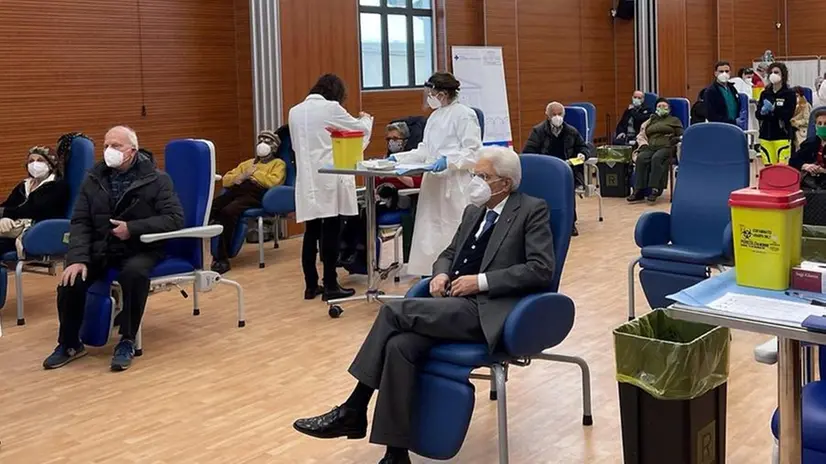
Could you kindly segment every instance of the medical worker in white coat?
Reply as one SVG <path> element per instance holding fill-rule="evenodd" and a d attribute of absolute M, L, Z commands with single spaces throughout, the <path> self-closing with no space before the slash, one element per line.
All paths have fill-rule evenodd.
<path fill-rule="evenodd" d="M 470 173 L 477 161 L 477 152 L 482 146 L 480 123 L 473 109 L 458 102 L 459 81 L 449 73 L 436 72 L 425 84 L 425 95 L 428 105 L 434 110 L 427 122 L 422 143 L 416 149 L 391 156 L 399 163 L 434 163 L 438 172 L 424 174 L 417 206 L 412 244 L 407 271 L 414 275 L 427 276 L 432 274 L 432 266 L 438 256 L 449 244 L 460 224 L 464 209 L 469 203 L 467 188 L 472 178 Z"/>
<path fill-rule="evenodd" d="M 357 216 L 358 212 L 355 180 L 353 176 L 343 176 L 318 173 L 319 168 L 333 165 L 332 150 L 332 140 L 328 128 L 364 131 L 364 148 L 369 140 L 373 124 L 373 117 L 363 112 L 359 118 L 352 117 L 341 105 L 346 98 L 346 85 L 337 75 L 328 74 L 321 77 L 303 102 L 289 109 L 289 125 L 296 162 L 296 183 L 295 187 L 296 221 L 305 225 L 302 252 L 302 264 L 305 280 L 305 299 L 313 299 L 321 293 L 325 300 L 349 297 L 356 292 L 352 289 L 341 288 L 338 283 L 336 269 L 340 236 L 340 216 Z M 316 263 L 320 244 L 323 267 L 323 287 L 319 285 L 319 279 Z"/>

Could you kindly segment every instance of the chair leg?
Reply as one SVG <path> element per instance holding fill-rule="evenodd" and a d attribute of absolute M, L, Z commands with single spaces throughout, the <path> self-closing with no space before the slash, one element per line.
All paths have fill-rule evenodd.
<path fill-rule="evenodd" d="M 241 328 L 245 327 L 245 312 L 243 294 L 243 288 L 239 283 L 235 281 L 221 278 L 218 282 L 219 284 L 223 284 L 232 286 L 236 288 L 237 294 L 237 307 L 238 327 Z"/>
<path fill-rule="evenodd" d="M 279 246 L 279 241 L 281 232 L 280 231 L 280 222 L 281 224 L 280 218 L 276 216 L 273 221 L 272 229 L 273 237 L 273 248 L 278 250 Z"/>
<path fill-rule="evenodd" d="M 490 401 L 497 401 L 498 397 L 498 392 L 495 373 L 495 371 L 492 366 L 490 372 L 490 388 L 489 397 Z"/>
<path fill-rule="evenodd" d="M 508 443 L 507 405 L 506 388 L 506 372 L 505 367 L 501 364 L 494 364 L 491 368 L 497 389 L 498 394 L 497 405 L 497 409 L 499 444 L 499 464 L 508 464 L 509 460 Z"/>
<path fill-rule="evenodd" d="M 20 326 L 25 325 L 23 291 L 22 279 L 23 269 L 23 261 L 17 261 L 15 269 L 15 285 L 16 291 L 17 313 L 17 325 Z"/>
<path fill-rule="evenodd" d="M 138 357 L 143 355 L 142 342 L 142 322 L 138 329 L 136 337 L 135 346 L 135 356 Z"/>
<path fill-rule="evenodd" d="M 636 258 L 628 265 L 628 320 L 630 321 L 635 318 L 635 287 L 634 270 L 636 266 L 639 262 L 641 258 Z"/>
<path fill-rule="evenodd" d="M 264 231 L 263 222 L 263 217 L 259 216 L 257 219 L 258 233 L 258 241 L 259 263 L 259 268 L 265 268 L 264 255 L 264 244 L 263 235 Z"/>
<path fill-rule="evenodd" d="M 578 365 L 581 369 L 582 379 L 583 411 L 583 417 L 582 422 L 584 426 L 589 426 L 593 425 L 592 408 L 591 381 L 590 369 L 587 363 L 583 358 L 579 357 L 557 354 L 543 352 L 533 358 Z"/>
<path fill-rule="evenodd" d="M 199 299 L 199 295 L 200 291 L 198 284 L 198 280 L 197 278 L 193 280 L 193 295 L 192 299 L 193 303 L 193 316 L 199 316 L 200 314 Z"/>
<path fill-rule="evenodd" d="M 400 274 L 399 276 L 400 267 L 402 264 L 400 261 L 400 257 L 399 248 L 401 244 L 399 239 L 401 238 L 400 229 L 397 230 L 393 240 L 394 256 L 394 264 L 398 265 L 399 267 L 396 272 L 394 278 L 394 283 L 400 283 Z"/>

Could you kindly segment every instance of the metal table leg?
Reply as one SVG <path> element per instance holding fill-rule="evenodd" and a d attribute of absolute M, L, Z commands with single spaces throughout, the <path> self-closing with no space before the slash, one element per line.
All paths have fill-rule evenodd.
<path fill-rule="evenodd" d="M 802 445 L 801 441 L 802 429 L 802 418 L 801 387 L 802 383 L 801 360 L 801 347 L 799 341 L 783 338 L 778 338 L 778 401 L 780 422 L 779 437 L 779 446 L 780 464 L 800 464 L 802 457 Z"/>

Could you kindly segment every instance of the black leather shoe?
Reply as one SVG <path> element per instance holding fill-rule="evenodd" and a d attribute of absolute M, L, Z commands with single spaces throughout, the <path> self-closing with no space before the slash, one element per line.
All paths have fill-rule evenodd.
<path fill-rule="evenodd" d="M 305 289 L 304 298 L 306 300 L 311 300 L 315 299 L 316 296 L 321 295 L 324 293 L 324 289 L 320 286 L 316 286 L 315 288 L 311 288 Z"/>
<path fill-rule="evenodd" d="M 378 464 L 412 464 L 408 454 L 404 458 L 392 457 L 386 456 L 380 460 Z"/>
<path fill-rule="evenodd" d="M 356 294 L 354 289 L 343 288 L 338 285 L 336 288 L 330 289 L 325 288 L 322 299 L 324 301 L 334 300 L 343 298 L 347 298 Z"/>
<path fill-rule="evenodd" d="M 579 236 L 579 232 L 576 226 L 576 224 L 574 224 L 572 230 L 572 237 L 577 237 Z"/>
<path fill-rule="evenodd" d="M 361 439 L 366 436 L 367 426 L 367 420 L 366 411 L 357 411 L 344 405 L 342 405 L 325 414 L 314 417 L 296 420 L 293 425 L 296 430 L 302 433 L 313 437 L 325 439 L 337 438 L 346 436 L 349 439 Z"/>

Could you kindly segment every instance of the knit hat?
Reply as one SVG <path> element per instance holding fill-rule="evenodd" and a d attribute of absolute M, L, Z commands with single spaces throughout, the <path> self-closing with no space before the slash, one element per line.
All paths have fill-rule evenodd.
<path fill-rule="evenodd" d="M 46 162 L 49 166 L 52 173 L 56 173 L 59 172 L 58 165 L 58 159 L 57 155 L 55 151 L 46 146 L 35 146 L 31 148 L 30 147 L 27 157 L 34 154 L 42 156 Z"/>
<path fill-rule="evenodd" d="M 265 139 L 264 141 L 269 144 L 277 146 L 281 143 L 280 137 L 274 132 L 270 130 L 262 130 L 258 135 L 258 139 Z"/>

